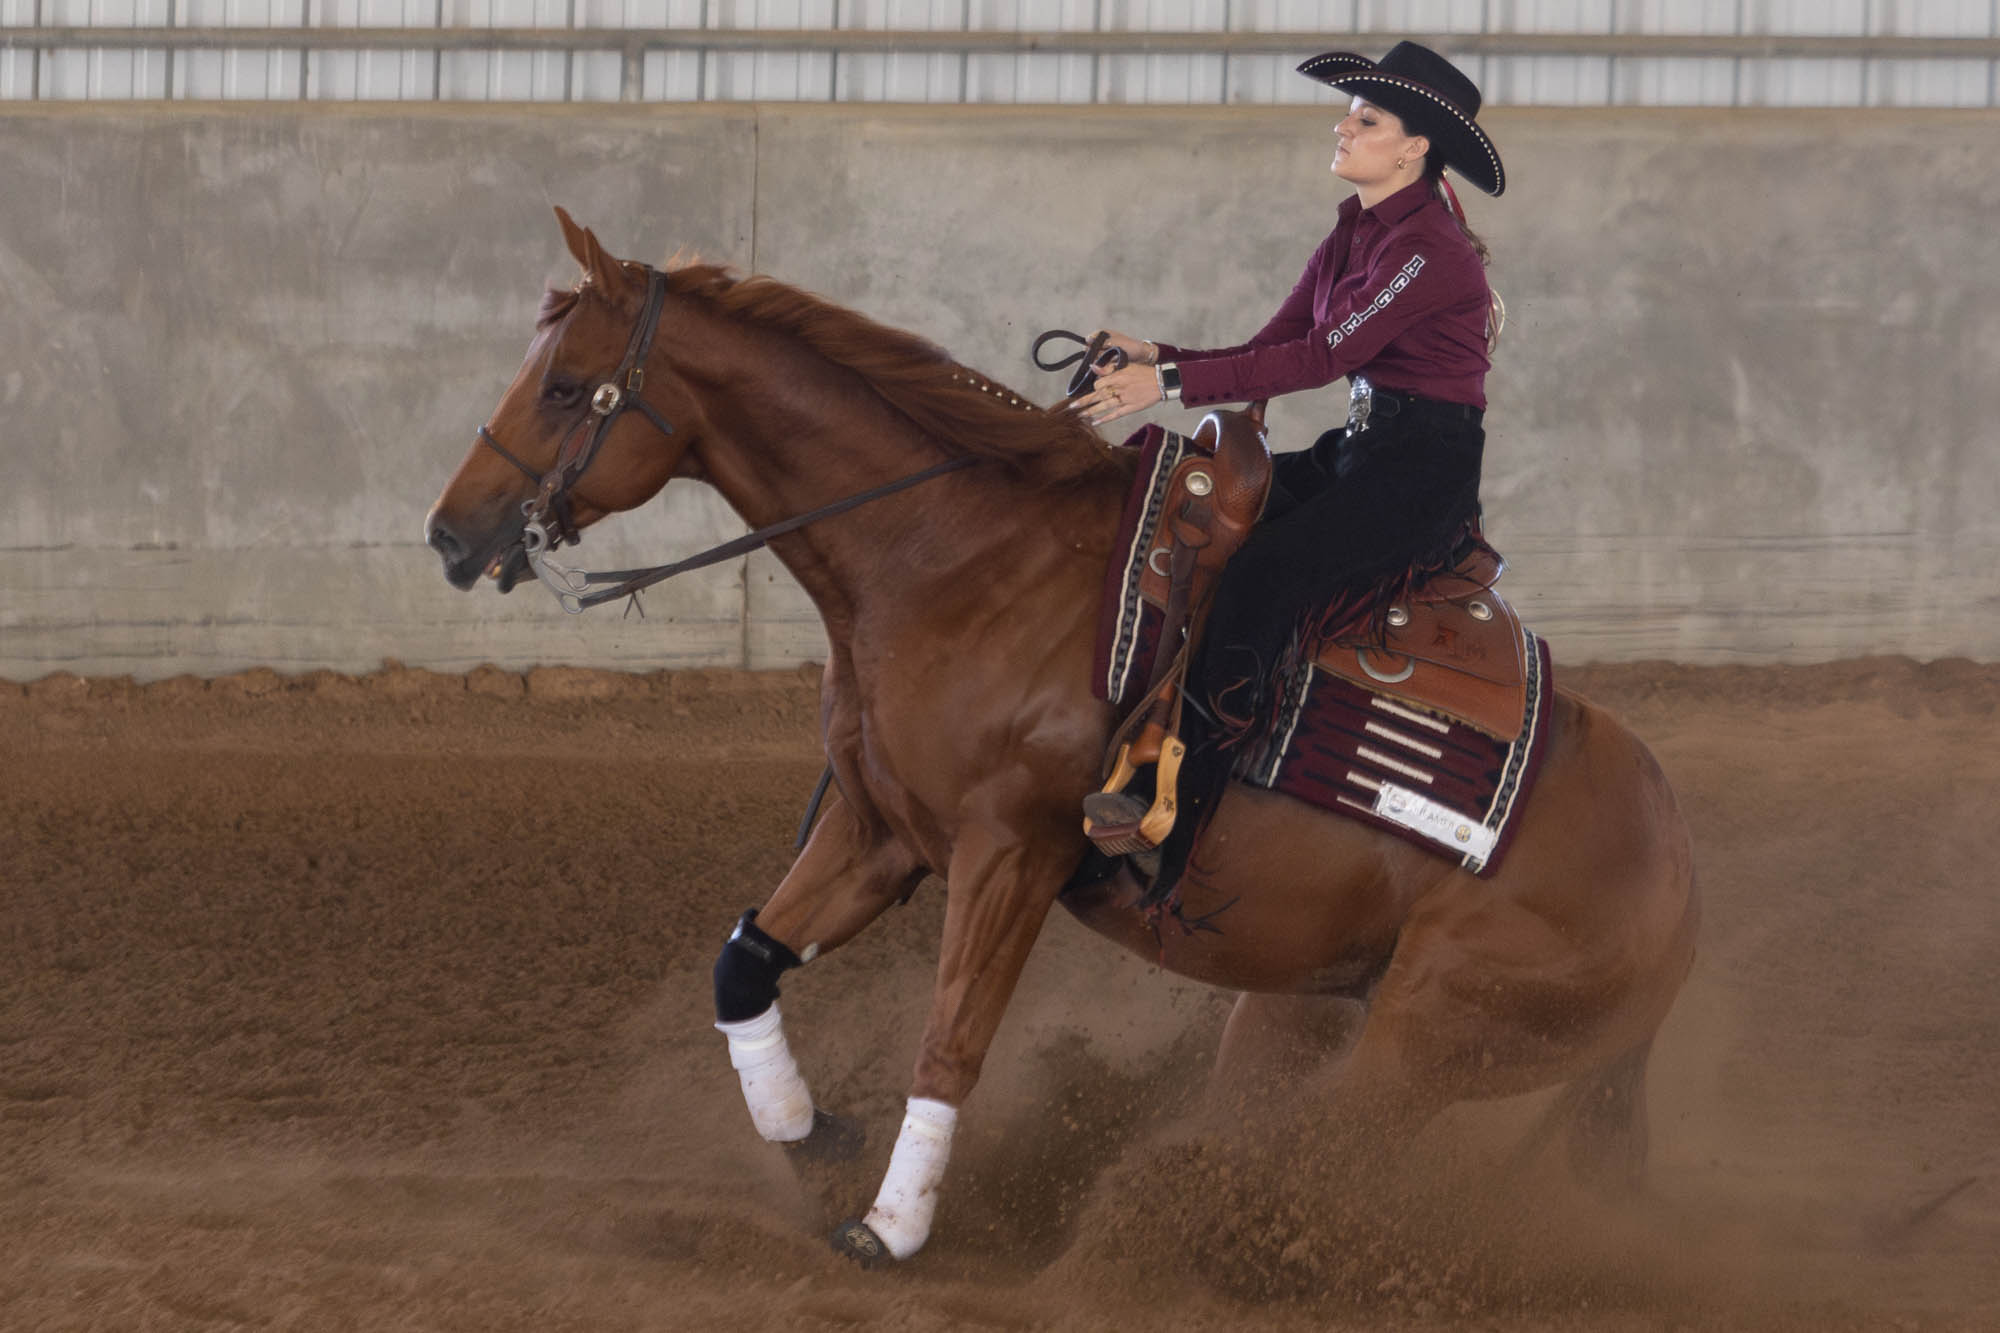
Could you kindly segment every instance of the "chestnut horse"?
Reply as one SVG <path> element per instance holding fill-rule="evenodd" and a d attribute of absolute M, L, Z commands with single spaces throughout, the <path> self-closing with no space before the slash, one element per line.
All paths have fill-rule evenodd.
<path fill-rule="evenodd" d="M 1643 1074 L 1650 1045 L 1692 962 L 1698 912 L 1689 835 L 1666 779 L 1645 746 L 1605 711 L 1569 694 L 1556 698 L 1544 763 L 1503 867 L 1483 879 L 1407 842 L 1261 789 L 1236 785 L 1221 802 L 1181 887 L 1188 918 L 1214 914 L 1214 929 L 1158 931 L 1135 906 L 1140 886 L 1127 869 L 1073 885 L 1086 854 L 1078 803 L 1096 786 L 1114 715 L 1088 685 L 1101 586 L 1134 462 L 1062 411 L 1038 409 L 926 343 L 774 281 L 695 265 L 667 273 L 607 256 L 594 236 L 557 211 L 582 281 L 547 296 L 524 364 L 427 519 L 427 539 L 460 589 L 490 574 L 504 591 L 575 529 L 645 502 L 674 477 L 710 483 L 752 527 L 782 522 L 883 483 L 925 475 L 923 483 L 783 533 L 769 544 L 817 605 L 827 636 L 821 736 L 835 784 L 802 852 L 766 904 L 737 924 L 716 965 L 717 1014 L 756 1126 L 767 1139 L 809 1146 L 841 1132 L 812 1102 L 779 1022 L 777 975 L 839 947 L 932 874 L 944 878 L 947 899 L 935 981 L 901 1132 L 873 1209 L 835 1233 L 835 1244 L 859 1259 L 912 1256 L 928 1237 L 956 1122 L 1050 907 L 1059 902 L 1091 929 L 1185 976 L 1241 992 L 1224 1032 L 1217 1080 L 1251 1079 L 1304 1058 L 1306 1033 L 1326 1042 L 1329 1012 L 1348 1014 L 1326 1114 L 1405 1138 L 1451 1103 L 1567 1084 L 1542 1126 L 1566 1134 L 1572 1164 L 1612 1184 L 1635 1181 L 1646 1151 Z"/>

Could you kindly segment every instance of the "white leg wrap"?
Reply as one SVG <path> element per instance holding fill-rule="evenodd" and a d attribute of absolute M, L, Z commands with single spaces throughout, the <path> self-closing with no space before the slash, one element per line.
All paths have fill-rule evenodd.
<path fill-rule="evenodd" d="M 814 1110 L 811 1096 L 786 1041 L 776 1001 L 762 1015 L 738 1022 L 719 1022 L 714 1026 L 726 1036 L 731 1064 L 738 1071 L 745 1100 L 758 1133 L 769 1142 L 792 1142 L 806 1138 L 813 1126 Z"/>
<path fill-rule="evenodd" d="M 906 1115 L 878 1196 L 863 1221 L 879 1236 L 895 1259 L 904 1260 L 915 1254 L 928 1238 L 950 1152 L 957 1109 L 938 1100 L 912 1097 L 908 1102 Z"/>

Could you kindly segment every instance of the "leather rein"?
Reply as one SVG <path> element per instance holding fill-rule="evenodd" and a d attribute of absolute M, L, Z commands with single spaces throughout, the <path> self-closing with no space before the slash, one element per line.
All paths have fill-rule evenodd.
<path fill-rule="evenodd" d="M 501 445 L 487 424 L 479 427 L 477 438 L 537 484 L 536 495 L 521 505 L 526 521 L 520 541 L 531 569 L 569 614 L 631 595 L 681 573 L 709 566 L 762 547 L 774 538 L 978 462 L 974 456 L 958 457 L 763 527 L 676 562 L 641 569 L 589 572 L 555 562 L 549 554 L 564 543 L 580 544 L 569 494 L 594 460 L 616 420 L 627 410 L 638 410 L 663 436 L 675 433 L 671 423 L 642 398 L 645 370 L 665 304 L 667 274 L 650 266 L 633 264 L 648 274 L 648 293 L 620 365 L 592 394 L 587 414 L 565 434 L 553 466 L 540 475 Z"/>

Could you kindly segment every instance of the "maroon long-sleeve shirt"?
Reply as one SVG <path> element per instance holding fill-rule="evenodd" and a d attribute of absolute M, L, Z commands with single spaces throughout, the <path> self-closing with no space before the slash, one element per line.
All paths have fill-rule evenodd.
<path fill-rule="evenodd" d="M 1418 182 L 1364 210 L 1352 195 L 1340 205 L 1336 227 L 1313 255 L 1294 289 L 1268 323 L 1244 345 L 1203 351 L 1160 344 L 1159 359 L 1180 366 L 1183 404 L 1195 406 L 1255 400 L 1320 386 L 1358 372 L 1381 388 L 1484 408 L 1490 295 L 1483 265 L 1453 217 L 1426 182 Z"/>

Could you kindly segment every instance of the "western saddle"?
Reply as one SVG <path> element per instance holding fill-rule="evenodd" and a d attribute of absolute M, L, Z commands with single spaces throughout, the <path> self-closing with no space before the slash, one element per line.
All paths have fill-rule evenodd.
<path fill-rule="evenodd" d="M 1178 774 L 1187 750 L 1179 735 L 1185 672 L 1221 572 L 1261 516 L 1272 475 L 1261 403 L 1243 412 L 1213 411 L 1203 419 L 1168 484 L 1162 520 L 1143 559 L 1139 596 L 1164 612 L 1147 688 L 1111 739 L 1103 788 L 1085 800 L 1084 832 L 1107 855 L 1138 855 L 1157 849 L 1176 823 Z M 1527 677 L 1523 636 L 1515 613 L 1493 589 L 1505 563 L 1482 541 L 1459 566 L 1431 579 L 1386 612 L 1383 633 L 1369 623 L 1331 637 L 1319 647 L 1312 665 L 1412 707 L 1461 721 L 1497 739 L 1510 740 L 1520 730 Z M 1152 796 L 1144 801 L 1126 789 L 1147 765 L 1155 766 Z"/>

